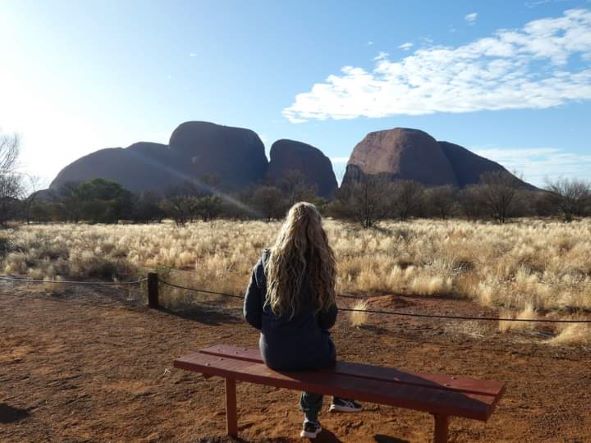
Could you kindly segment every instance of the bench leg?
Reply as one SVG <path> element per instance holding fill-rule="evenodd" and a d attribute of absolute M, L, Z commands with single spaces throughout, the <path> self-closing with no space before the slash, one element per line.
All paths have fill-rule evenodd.
<path fill-rule="evenodd" d="M 434 414 L 435 427 L 434 428 L 434 443 L 447 443 L 448 439 L 448 431 L 449 417 L 441 415 Z"/>
<path fill-rule="evenodd" d="M 235 379 L 229 378 L 225 378 L 225 388 L 226 398 L 225 402 L 226 410 L 226 421 L 227 435 L 233 437 L 237 437 L 238 435 L 237 417 L 236 396 L 236 384 Z"/>

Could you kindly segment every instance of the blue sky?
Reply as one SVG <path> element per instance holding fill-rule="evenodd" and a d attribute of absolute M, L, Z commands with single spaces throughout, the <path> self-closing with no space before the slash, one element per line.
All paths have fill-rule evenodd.
<path fill-rule="evenodd" d="M 320 148 L 331 158 L 338 176 L 354 146 L 370 131 L 399 127 L 422 128 L 439 140 L 455 142 L 506 165 L 537 185 L 560 176 L 591 179 L 591 4 L 590 0 L 422 1 L 319 1 L 221 1 L 97 1 L 1 0 L 0 11 L 0 131 L 17 131 L 22 137 L 22 169 L 49 182 L 63 166 L 85 154 L 104 147 L 125 146 L 140 140 L 166 143 L 172 130 L 184 120 L 202 120 L 254 129 L 268 147 L 280 137 L 301 140 Z"/>

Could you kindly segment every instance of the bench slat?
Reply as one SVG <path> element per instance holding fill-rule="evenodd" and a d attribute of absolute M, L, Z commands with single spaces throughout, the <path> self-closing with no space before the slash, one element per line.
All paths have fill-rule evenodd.
<path fill-rule="evenodd" d="M 254 383 L 290 389 L 307 391 L 356 399 L 360 401 L 377 403 L 422 411 L 448 416 L 458 416 L 485 421 L 489 418 L 497 401 L 497 396 L 464 393 L 442 389 L 431 386 L 421 386 L 402 383 L 390 380 L 377 380 L 324 371 L 292 372 L 275 372 L 261 363 L 240 359 L 214 355 L 198 352 L 181 357 L 174 362 L 175 367 L 214 376 L 219 376 Z"/>
<path fill-rule="evenodd" d="M 460 392 L 496 396 L 500 396 L 504 391 L 504 384 L 496 381 L 480 380 L 467 377 L 460 377 L 441 375 L 417 373 L 413 374 L 401 371 L 393 368 L 373 366 L 364 364 L 343 362 L 338 362 L 335 367 L 325 370 L 331 373 L 354 376 L 358 377 L 383 381 L 394 381 L 400 383 Z M 227 345 L 216 345 L 202 350 L 199 352 L 213 355 L 234 358 L 257 363 L 263 363 L 259 350 L 255 348 L 238 347 Z"/>

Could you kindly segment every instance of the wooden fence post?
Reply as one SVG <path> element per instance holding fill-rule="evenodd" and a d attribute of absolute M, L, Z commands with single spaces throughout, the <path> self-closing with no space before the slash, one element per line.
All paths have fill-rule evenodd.
<path fill-rule="evenodd" d="M 158 274 L 151 271 L 148 275 L 147 288 L 148 286 L 148 304 L 149 308 L 155 309 L 159 309 L 159 285 Z"/>

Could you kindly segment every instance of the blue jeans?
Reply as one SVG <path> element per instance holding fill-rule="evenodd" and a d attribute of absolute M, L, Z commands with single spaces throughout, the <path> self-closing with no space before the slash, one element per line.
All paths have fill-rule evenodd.
<path fill-rule="evenodd" d="M 305 418 L 309 421 L 318 421 L 318 415 L 322 407 L 323 401 L 323 395 L 310 392 L 302 392 L 300 396 L 300 409 L 304 412 Z M 331 340 L 331 360 L 335 365 L 336 361 L 336 350 Z"/>
<path fill-rule="evenodd" d="M 312 421 L 316 422 L 318 419 L 318 415 L 322 407 L 323 401 L 323 395 L 309 392 L 302 392 L 300 396 L 300 408 L 304 413 L 305 417 L 308 421 Z"/>

